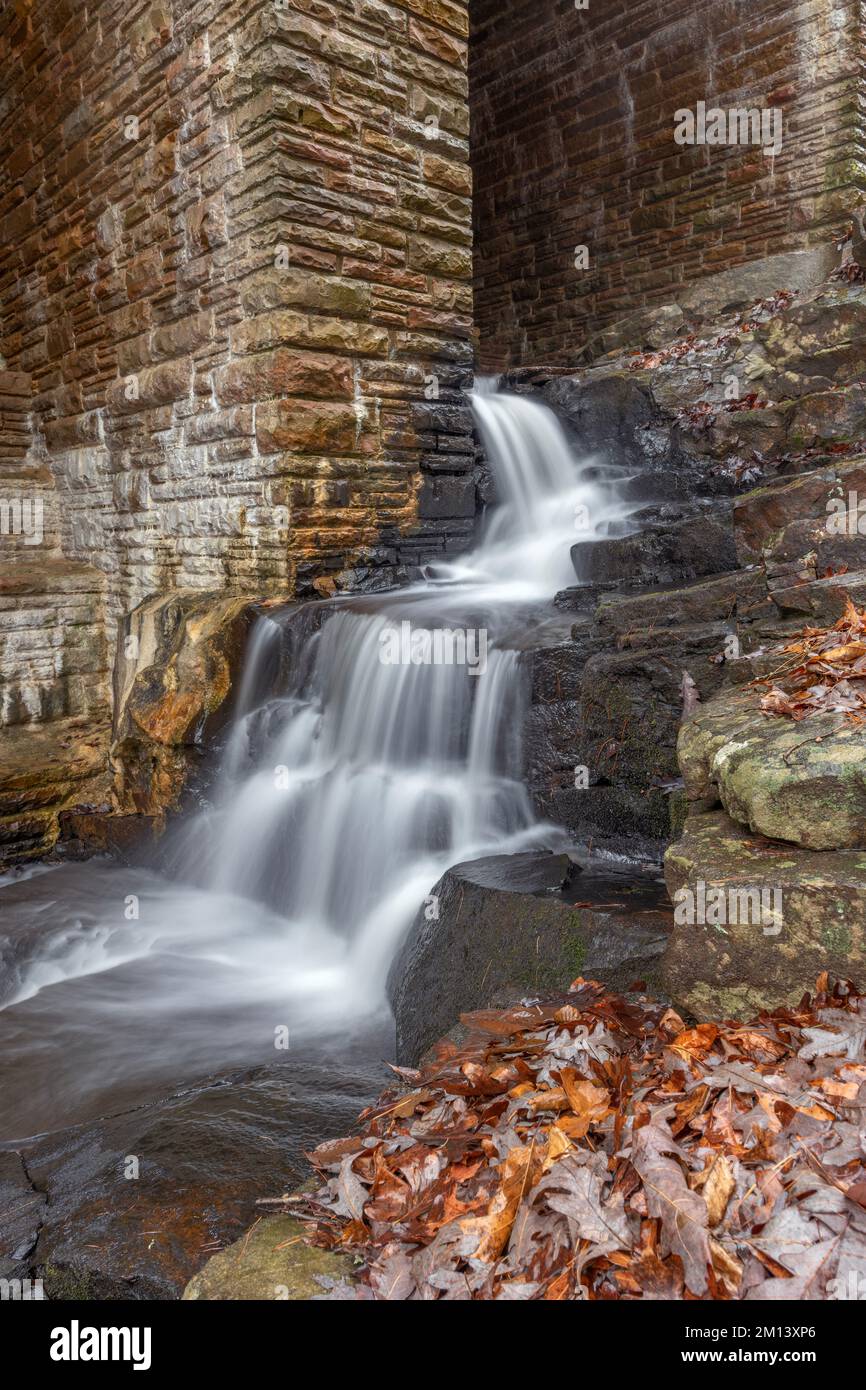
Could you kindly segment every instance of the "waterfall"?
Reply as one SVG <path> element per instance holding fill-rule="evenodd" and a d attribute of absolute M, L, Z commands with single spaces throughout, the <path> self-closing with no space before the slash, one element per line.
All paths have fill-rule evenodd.
<path fill-rule="evenodd" d="M 51 988 L 74 988 L 82 1015 L 114 1018 L 121 1006 L 110 989 L 83 988 L 82 980 L 108 974 L 126 1009 L 146 1014 L 151 1063 L 166 1067 L 213 1056 L 216 1017 L 227 1056 L 239 1056 L 249 1014 L 334 1031 L 381 1008 L 388 965 L 417 912 L 447 867 L 470 858 L 562 843 L 557 827 L 537 823 L 522 778 L 521 730 L 529 696 L 525 650 L 537 645 L 545 622 L 562 624 L 550 601 L 557 590 L 574 583 L 570 546 L 621 526 L 627 511 L 596 461 L 576 457 L 554 415 L 540 403 L 496 393 L 481 382 L 472 399 L 496 493 L 471 554 L 430 568 L 429 578 L 401 591 L 268 610 L 254 626 L 209 806 L 173 832 L 158 873 L 101 868 L 101 898 L 89 886 L 97 870 L 54 869 L 45 881 L 52 899 L 39 932 L 20 931 L 5 1007 Z M 137 1043 L 114 1059 L 119 1074 L 128 1075 L 141 1065 Z M 165 1041 L 152 1040 L 154 1017 Z"/>
<path fill-rule="evenodd" d="M 326 605 L 320 626 L 298 642 L 297 613 L 260 619 L 252 637 L 217 805 L 195 826 L 186 872 L 214 891 L 259 901 L 285 920 L 293 993 L 334 991 L 348 1009 L 378 1001 L 392 954 L 433 885 L 449 865 L 486 854 L 515 852 L 556 840 L 555 827 L 537 824 L 521 776 L 520 728 L 527 698 L 524 665 L 507 640 L 532 605 L 543 603 L 574 580 L 569 551 L 575 540 L 605 533 L 624 510 L 592 461 L 577 460 L 556 419 L 546 407 L 523 398 L 496 395 L 485 382 L 473 395 L 473 407 L 498 493 L 475 551 L 455 564 L 439 565 L 428 582 L 374 599 L 339 600 Z M 289 641 L 297 657 L 279 688 L 252 708 L 249 700 L 280 641 Z"/>

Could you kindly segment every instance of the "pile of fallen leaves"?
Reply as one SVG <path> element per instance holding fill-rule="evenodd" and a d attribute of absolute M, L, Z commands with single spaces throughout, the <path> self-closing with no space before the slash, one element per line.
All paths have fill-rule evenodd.
<path fill-rule="evenodd" d="M 827 628 L 806 627 L 797 639 L 781 648 L 784 654 L 803 658 L 785 671 L 785 689 L 769 680 L 754 682 L 770 686 L 761 699 L 761 708 L 765 713 L 784 716 L 798 721 L 814 714 L 839 713 L 850 723 L 861 724 L 866 718 L 866 609 L 859 610 L 848 597 L 845 613 L 834 626 Z"/>
<path fill-rule="evenodd" d="M 281 1200 L 310 1222 L 308 1240 L 360 1257 L 358 1283 L 335 1285 L 330 1296 L 378 1299 L 796 1299 L 858 1296 L 845 1291 L 866 1285 L 866 998 L 824 976 L 798 1006 L 763 1014 L 751 1025 L 705 1023 L 687 1028 L 674 1010 L 609 994 L 597 983 L 576 980 L 569 993 L 551 1001 L 463 1017 L 470 1034 L 462 1045 L 441 1044 L 422 1071 L 395 1068 L 405 1089 L 387 1093 L 361 1116 L 362 1134 L 322 1145 L 309 1156 L 325 1184 L 316 1193 Z"/>

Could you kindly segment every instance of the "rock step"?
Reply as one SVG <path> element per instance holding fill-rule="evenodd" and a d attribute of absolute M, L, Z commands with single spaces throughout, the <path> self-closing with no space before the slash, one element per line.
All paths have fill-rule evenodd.
<path fill-rule="evenodd" d="M 681 840 L 667 851 L 665 866 L 667 886 L 676 904 L 675 923 L 662 965 L 663 988 L 676 1006 L 704 1019 L 720 1017 L 748 1018 L 761 1009 L 797 1003 L 823 970 L 841 978 L 866 979 L 866 854 L 861 850 L 816 852 L 774 842 L 749 832 L 720 810 L 690 814 Z M 710 889 L 721 890 L 723 899 L 710 895 Z"/>
<path fill-rule="evenodd" d="M 650 508 L 648 515 L 637 514 L 631 521 L 642 528 L 629 535 L 593 541 L 578 541 L 570 551 L 577 578 L 588 584 L 623 581 L 656 584 L 674 583 L 731 570 L 736 567 L 737 557 L 726 505 L 717 503 L 715 515 L 693 509 L 684 515 L 680 512 L 666 517 L 663 508 Z"/>
<path fill-rule="evenodd" d="M 837 713 L 813 714 L 805 723 L 761 711 L 761 688 L 744 688 L 722 691 L 682 727 L 677 748 L 687 796 L 691 801 L 719 800 L 731 818 L 765 836 L 814 850 L 866 848 L 866 748 L 862 728 L 843 721 Z"/>
<path fill-rule="evenodd" d="M 579 975 L 598 979 L 614 989 L 625 990 L 639 979 L 655 979 L 672 924 L 672 914 L 662 883 L 650 876 L 619 874 L 578 867 L 568 855 L 533 852 L 512 856 L 496 856 L 453 867 L 437 883 L 391 968 L 387 991 L 395 1014 L 398 1062 L 411 1066 L 467 1012 L 564 987 Z"/>

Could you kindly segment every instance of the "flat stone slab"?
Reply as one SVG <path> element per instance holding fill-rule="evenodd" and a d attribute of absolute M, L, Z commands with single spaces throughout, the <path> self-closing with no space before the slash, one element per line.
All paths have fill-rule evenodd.
<path fill-rule="evenodd" d="M 689 800 L 719 799 L 730 817 L 753 831 L 814 850 L 866 847 L 866 743 L 862 728 L 845 723 L 839 714 L 814 715 L 800 722 L 761 712 L 760 690 L 741 688 L 719 692 L 680 729 L 678 755 Z"/>
<path fill-rule="evenodd" d="M 396 1020 L 398 1062 L 412 1066 L 465 1012 L 565 987 L 580 974 L 623 991 L 639 979 L 653 978 L 671 927 L 672 915 L 661 883 L 648 876 L 581 872 L 567 856 L 537 853 L 490 858 L 454 867 L 436 885 L 429 901 L 437 914 L 428 916 L 431 907 L 421 910 L 391 970 L 387 987 Z"/>
<path fill-rule="evenodd" d="M 351 1257 L 309 1246 L 304 1241 L 303 1224 L 285 1214 L 262 1219 L 240 1239 L 216 1255 L 190 1280 L 182 1295 L 183 1300 L 282 1301 L 302 1301 L 324 1296 L 331 1285 L 351 1278 L 353 1263 Z"/>
<path fill-rule="evenodd" d="M 658 587 L 633 595 L 610 594 L 602 596 L 595 613 L 595 622 L 599 632 L 609 641 L 640 633 L 649 644 L 654 631 L 710 623 L 725 622 L 733 626 L 740 602 L 753 603 L 766 595 L 766 582 L 760 570 L 738 570 L 685 584 Z"/>
<path fill-rule="evenodd" d="M 863 985 L 866 980 L 866 851 L 814 852 L 770 842 L 739 827 L 722 811 L 693 814 L 687 819 L 682 839 L 668 850 L 665 863 L 666 882 L 675 906 L 675 923 L 662 966 L 663 987 L 676 1006 L 702 1019 L 748 1017 L 761 1009 L 797 1003 L 823 970 Z M 763 889 L 766 912 L 757 911 Z M 687 921 L 689 916 L 711 920 Z"/>

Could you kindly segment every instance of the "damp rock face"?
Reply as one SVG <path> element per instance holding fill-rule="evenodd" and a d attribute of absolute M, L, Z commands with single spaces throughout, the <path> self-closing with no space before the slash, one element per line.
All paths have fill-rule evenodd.
<path fill-rule="evenodd" d="M 601 879 L 579 872 L 567 855 L 532 853 L 483 859 L 451 869 L 431 891 L 389 973 L 388 992 L 396 1020 L 398 1061 L 411 1066 L 466 1013 L 504 999 L 533 997 L 566 986 L 579 975 L 597 979 L 620 990 L 655 974 L 672 924 L 670 911 L 659 884 L 621 878 Z"/>
<path fill-rule="evenodd" d="M 663 983 L 674 1004 L 701 1019 L 722 1016 L 745 1019 L 762 1008 L 797 1003 L 823 970 L 842 978 L 862 979 L 866 970 L 866 850 L 809 851 L 752 834 L 721 811 L 705 811 L 689 816 L 681 839 L 668 850 L 665 863 L 666 882 L 675 906 L 675 922 L 663 963 Z"/>
<path fill-rule="evenodd" d="M 178 807 L 190 773 L 227 713 L 227 702 L 242 663 L 246 640 L 255 612 L 250 598 L 171 594 L 143 604 L 132 615 L 121 647 L 134 653 L 128 658 L 120 657 L 116 674 L 117 719 L 112 752 L 119 806 L 128 812 L 157 817 Z"/>
<path fill-rule="evenodd" d="M 475 8 L 471 55 L 475 149 L 476 303 L 488 371 L 515 362 L 571 362 L 577 346 L 588 342 L 597 355 L 620 343 L 632 348 L 655 346 L 664 331 L 761 298 L 784 285 L 803 289 L 825 276 L 833 257 L 832 233 L 853 202 L 851 161 L 856 158 L 856 127 L 845 99 L 846 75 L 856 57 L 858 37 L 853 15 L 845 20 L 829 0 L 814 0 L 789 28 L 758 28 L 747 0 L 699 12 L 668 0 L 638 10 L 626 0 L 609 0 L 603 12 L 540 4 L 529 28 L 523 6 L 482 0 Z M 756 107 L 759 90 L 784 122 L 782 145 L 770 161 L 758 146 L 733 143 L 719 147 L 675 143 L 675 112 L 707 93 L 709 108 Z M 794 133 L 810 131 L 808 154 Z"/>

